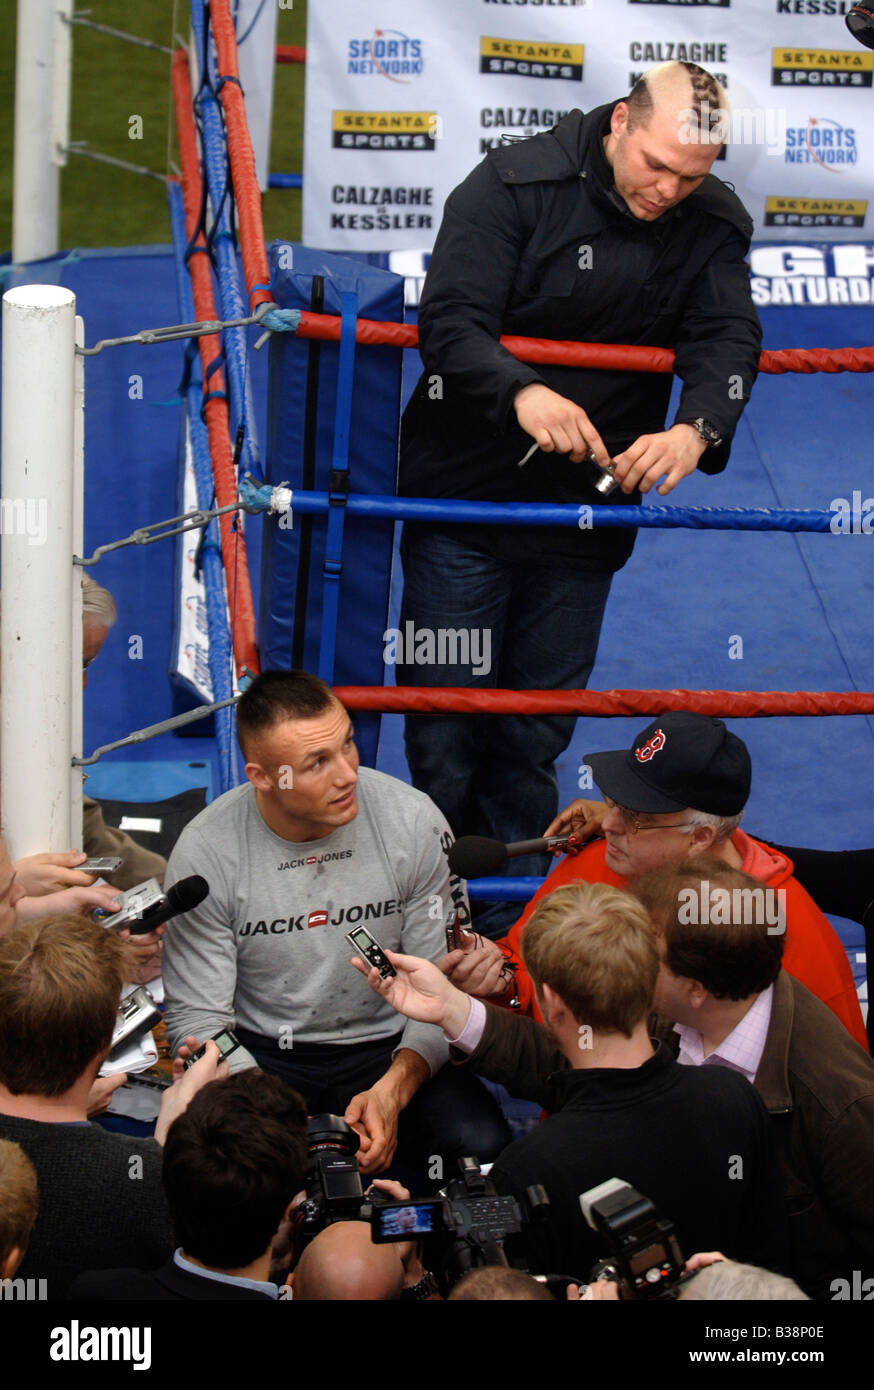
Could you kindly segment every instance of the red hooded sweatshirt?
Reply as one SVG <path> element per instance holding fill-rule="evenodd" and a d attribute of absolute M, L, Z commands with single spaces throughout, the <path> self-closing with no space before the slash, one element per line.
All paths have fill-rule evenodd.
<path fill-rule="evenodd" d="M 801 884 L 793 876 L 793 864 L 788 858 L 737 829 L 730 839 L 742 858 L 741 870 L 771 886 L 785 890 L 786 936 L 782 966 L 830 1008 L 867 1053 L 868 1049 L 866 1032 L 847 954 L 832 927 Z M 540 1020 L 532 984 L 522 964 L 520 946 L 524 926 L 539 901 L 559 887 L 582 880 L 603 883 L 625 890 L 629 882 L 612 871 L 605 862 L 606 841 L 600 838 L 587 845 L 577 856 L 565 856 L 554 868 L 506 936 L 497 943 L 516 966 L 516 991 L 522 1012 Z"/>

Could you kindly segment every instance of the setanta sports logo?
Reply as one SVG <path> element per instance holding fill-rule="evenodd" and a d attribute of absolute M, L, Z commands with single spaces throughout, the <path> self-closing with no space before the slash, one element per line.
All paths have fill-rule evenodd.
<path fill-rule="evenodd" d="M 340 149 L 359 149 L 422 152 L 434 151 L 441 120 L 436 112 L 422 111 L 333 111 L 332 116 L 333 147 Z"/>
<path fill-rule="evenodd" d="M 767 196 L 765 203 L 765 213 L 764 224 L 774 226 L 823 227 L 861 227 L 865 225 L 868 200 L 823 198 Z"/>
<path fill-rule="evenodd" d="M 810 116 L 806 126 L 787 128 L 784 161 L 791 164 L 810 164 L 834 172 L 842 172 L 858 163 L 858 146 L 855 128 L 845 127 L 832 118 Z"/>
<path fill-rule="evenodd" d="M 492 37 L 482 37 L 480 43 L 480 73 L 500 75 L 514 74 L 546 79 L 571 80 L 582 81 L 585 46 Z"/>
<path fill-rule="evenodd" d="M 348 44 L 347 73 L 356 76 L 377 76 L 396 83 L 408 83 L 423 72 L 424 64 L 421 39 L 413 38 L 399 30 L 378 28 L 367 38 L 351 39 Z"/>
<path fill-rule="evenodd" d="M 874 73 L 874 53 L 855 50 L 828 50 L 797 48 L 774 48 L 772 52 L 772 70 L 771 85 L 787 86 L 856 87 L 871 87 Z"/>
<path fill-rule="evenodd" d="M 664 748 L 666 741 L 663 731 L 659 728 L 647 742 L 635 750 L 635 756 L 638 761 L 644 763 L 649 761 L 659 751 Z"/>

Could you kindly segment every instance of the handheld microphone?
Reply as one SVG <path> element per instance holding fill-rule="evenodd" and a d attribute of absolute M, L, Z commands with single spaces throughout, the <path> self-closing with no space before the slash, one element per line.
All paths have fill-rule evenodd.
<path fill-rule="evenodd" d="M 491 838 L 471 835 L 459 838 L 448 850 L 448 861 L 450 869 L 464 879 L 477 878 L 492 873 L 509 858 L 566 849 L 569 844 L 578 841 L 575 835 L 560 835 L 506 844 Z"/>
<path fill-rule="evenodd" d="M 177 915 L 195 908 L 208 896 L 210 890 L 208 882 L 200 875 L 192 875 L 180 880 L 164 894 L 157 880 L 153 878 L 122 893 L 122 907 L 115 913 L 107 917 L 94 916 L 107 928 L 116 932 L 127 929 L 132 936 L 148 933 Z"/>

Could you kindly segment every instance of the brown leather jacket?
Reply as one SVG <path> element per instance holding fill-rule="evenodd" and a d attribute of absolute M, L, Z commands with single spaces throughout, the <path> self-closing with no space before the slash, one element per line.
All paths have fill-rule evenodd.
<path fill-rule="evenodd" d="M 857 1045 L 831 1011 L 797 980 L 781 971 L 776 982 L 769 1030 L 755 1085 L 772 1119 L 774 1138 L 789 1207 L 793 1276 L 811 1297 L 830 1299 L 832 1281 L 839 1277 L 853 1282 L 853 1270 L 861 1270 L 863 1279 L 874 1275 L 874 1061 Z M 548 1078 L 569 1064 L 538 1023 L 487 1005 L 487 1023 L 478 1047 L 469 1057 L 451 1048 L 451 1061 L 470 1065 L 477 1073 L 506 1086 L 514 1095 L 555 1109 L 556 1094 Z M 680 1043 L 670 1020 L 652 1016 L 652 1034 L 676 1049 Z"/>

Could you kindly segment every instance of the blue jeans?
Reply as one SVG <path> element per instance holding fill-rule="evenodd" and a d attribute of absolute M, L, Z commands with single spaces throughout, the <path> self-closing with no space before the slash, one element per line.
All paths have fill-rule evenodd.
<path fill-rule="evenodd" d="M 468 653 L 435 643 L 433 656 L 470 658 L 422 664 L 430 654 L 423 643 L 416 661 L 406 642 L 396 673 L 397 685 L 411 685 L 550 689 L 585 688 L 593 666 L 612 574 L 567 568 L 513 566 L 434 527 L 404 526 L 401 549 L 405 580 L 399 630 L 405 636 L 408 622 L 416 629 L 469 631 L 480 634 Z M 569 746 L 577 716 L 410 715 L 405 718 L 405 751 L 414 785 L 432 797 L 457 835 L 480 834 L 508 842 L 538 837 L 558 811 L 558 794 L 554 760 Z M 500 936 L 519 915 L 518 904 L 502 904 L 477 917 L 477 930 Z M 515 858 L 504 867 L 515 875 L 544 875 L 552 865 L 548 855 Z"/>

